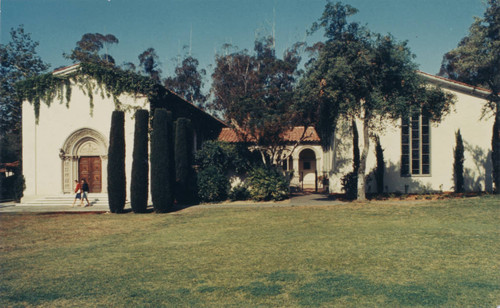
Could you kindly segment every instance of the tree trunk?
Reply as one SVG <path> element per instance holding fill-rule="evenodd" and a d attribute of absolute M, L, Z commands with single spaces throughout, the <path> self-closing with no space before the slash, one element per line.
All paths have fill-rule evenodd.
<path fill-rule="evenodd" d="M 370 142 L 369 137 L 369 132 L 368 121 L 365 115 L 365 119 L 363 121 L 363 141 L 364 139 L 362 154 L 361 152 L 359 167 L 358 171 L 357 200 L 364 201 L 366 200 L 365 187 L 365 176 L 367 156 L 368 156 Z"/>

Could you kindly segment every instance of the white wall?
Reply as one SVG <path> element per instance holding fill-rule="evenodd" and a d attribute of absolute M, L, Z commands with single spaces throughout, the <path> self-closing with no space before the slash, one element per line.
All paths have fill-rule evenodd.
<path fill-rule="evenodd" d="M 443 89 L 456 95 L 456 102 L 451 113 L 439 124 L 432 124 L 431 131 L 431 175 L 404 177 L 400 176 L 401 160 L 401 121 L 387 124 L 387 128 L 381 136 L 381 144 L 384 151 L 385 168 L 384 183 L 388 192 L 397 192 L 454 191 L 453 166 L 453 150 L 455 146 L 455 132 L 460 129 L 465 145 L 465 187 L 467 191 L 492 190 L 491 140 L 494 117 L 487 117 L 481 120 L 482 108 L 487 100 L 471 95 L 451 90 Z M 330 192 L 341 192 L 340 181 L 341 177 L 352 170 L 352 133 L 339 127 L 335 152 L 328 153 L 329 157 L 335 155 L 334 166 L 331 171 Z M 375 145 L 372 139 L 366 169 L 368 175 L 376 166 Z M 371 192 L 376 192 L 376 183 L 374 179 L 370 185 Z"/>
<path fill-rule="evenodd" d="M 62 194 L 62 164 L 59 153 L 66 139 L 75 131 L 82 128 L 90 128 L 96 130 L 108 140 L 109 136 L 112 110 L 116 109 L 112 98 L 102 98 L 99 93 L 94 93 L 94 106 L 92 116 L 90 112 L 89 99 L 78 87 L 73 85 L 71 99 L 68 107 L 56 100 L 48 107 L 43 101 L 40 105 L 39 123 L 35 126 L 34 108 L 27 101 L 23 102 L 23 172 L 26 179 L 26 189 L 24 194 L 27 200 L 34 196 Z M 131 111 L 125 115 L 126 161 L 127 185 L 129 188 L 132 159 L 134 122 Z M 149 108 L 145 98 L 121 97 L 120 101 L 124 104 L 128 104 L 145 108 Z M 107 166 L 103 160 L 102 171 L 102 177 L 105 178 Z M 103 192 L 107 189 L 103 186 Z"/>

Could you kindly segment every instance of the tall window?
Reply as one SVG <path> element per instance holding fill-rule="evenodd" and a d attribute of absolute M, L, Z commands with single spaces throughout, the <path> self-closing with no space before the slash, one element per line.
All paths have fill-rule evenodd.
<path fill-rule="evenodd" d="M 422 115 L 414 115 L 407 119 L 402 119 L 402 142 L 401 175 L 403 176 L 418 175 L 430 175 L 430 132 L 429 117 Z"/>

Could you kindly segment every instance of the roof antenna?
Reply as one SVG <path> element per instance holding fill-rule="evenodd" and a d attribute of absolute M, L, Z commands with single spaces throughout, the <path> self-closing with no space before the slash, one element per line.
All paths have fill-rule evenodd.
<path fill-rule="evenodd" d="M 273 20 L 272 29 L 273 45 L 273 50 L 275 50 L 275 46 L 276 36 L 275 32 L 276 24 L 276 13 L 275 6 L 273 6 Z"/>
<path fill-rule="evenodd" d="M 192 48 L 192 37 L 193 27 L 191 23 L 190 35 L 190 39 L 189 50 L 189 55 L 191 58 Z"/>

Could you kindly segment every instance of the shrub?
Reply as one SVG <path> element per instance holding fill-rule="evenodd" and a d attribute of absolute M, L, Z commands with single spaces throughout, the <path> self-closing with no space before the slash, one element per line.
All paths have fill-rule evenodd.
<path fill-rule="evenodd" d="M 18 167 L 13 170 L 13 175 L 9 177 L 0 176 L 0 190 L 1 188 L 0 196 L 0 200 L 13 200 L 16 202 L 20 202 L 21 198 L 23 197 L 23 193 L 26 187 L 25 183 L 25 179 L 21 172 L 21 168 Z"/>
<path fill-rule="evenodd" d="M 151 136 L 151 154 L 150 158 L 151 166 L 151 190 L 153 206 L 157 213 L 164 213 L 173 210 L 174 199 L 173 192 L 173 186 L 175 182 L 174 174 L 172 140 L 172 114 L 165 109 L 160 108 L 155 110 L 153 124 L 153 130 Z"/>
<path fill-rule="evenodd" d="M 125 155 L 124 121 L 124 111 L 113 111 L 112 116 L 109 142 L 108 159 L 107 171 L 108 189 L 108 200 L 110 211 L 113 213 L 118 213 L 122 212 L 125 205 L 126 195 Z"/>
<path fill-rule="evenodd" d="M 358 173 L 353 171 L 345 175 L 341 180 L 342 189 L 345 193 L 347 199 L 352 200 L 356 199 L 357 197 L 357 187 Z"/>
<path fill-rule="evenodd" d="M 456 146 L 454 149 L 454 164 L 453 162 L 455 186 L 454 189 L 455 193 L 460 193 L 464 191 L 464 146 L 460 130 L 456 131 Z"/>
<path fill-rule="evenodd" d="M 209 166 L 199 171 L 197 180 L 198 190 L 198 196 L 201 201 L 209 202 L 222 201 L 227 199 L 228 193 L 230 186 L 229 180 L 223 172 L 214 166 Z"/>
<path fill-rule="evenodd" d="M 213 166 L 225 173 L 231 170 L 235 171 L 238 174 L 246 173 L 253 166 L 261 163 L 260 159 L 257 157 L 258 153 L 250 152 L 247 147 L 241 144 L 235 144 L 218 141 L 205 141 L 203 145 L 202 149 L 196 153 L 196 161 L 200 168 L 203 169 L 209 166 Z"/>
<path fill-rule="evenodd" d="M 228 197 L 229 183 L 227 176 L 229 172 L 233 171 L 237 174 L 243 174 L 250 170 L 252 166 L 258 165 L 260 161 L 256 154 L 252 153 L 243 145 L 229 143 L 217 141 L 206 141 L 203 145 L 202 149 L 196 153 L 195 159 L 199 167 L 198 180 L 198 197 L 203 201 L 219 201 L 224 200 Z M 214 192 L 209 190 L 214 188 Z"/>
<path fill-rule="evenodd" d="M 176 199 L 179 203 L 184 204 L 193 200 L 192 181 L 192 174 L 191 161 L 192 153 L 191 146 L 192 142 L 191 137 L 191 123 L 189 119 L 185 118 L 178 118 L 176 122 L 175 137 L 175 160 L 176 182 Z"/>
<path fill-rule="evenodd" d="M 149 112 L 146 110 L 137 110 L 135 117 L 134 146 L 133 153 L 133 158 L 131 178 L 131 204 L 132 210 L 136 213 L 143 213 L 147 211 L 148 191 L 148 176 L 149 172 L 148 155 L 148 130 Z"/>
<path fill-rule="evenodd" d="M 249 191 L 252 199 L 257 201 L 270 200 L 279 201 L 288 198 L 289 192 L 289 184 L 283 174 L 274 168 L 264 167 L 258 167 L 251 170 L 248 174 Z"/>
<path fill-rule="evenodd" d="M 250 197 L 250 193 L 248 189 L 245 185 L 240 184 L 232 188 L 229 193 L 229 199 L 233 201 L 244 200 L 248 200 Z"/>

